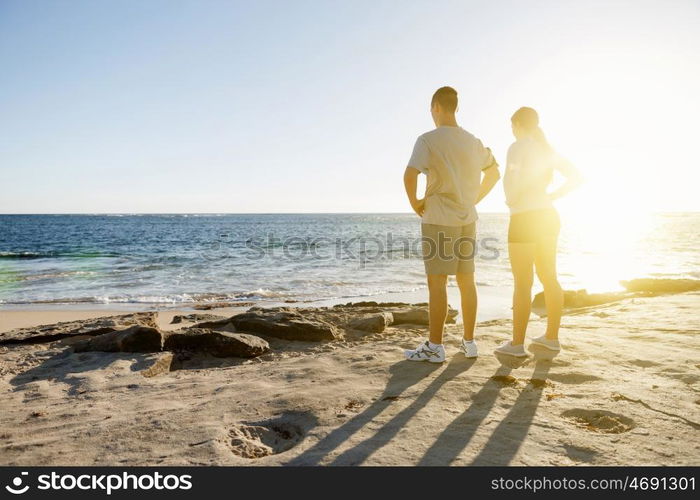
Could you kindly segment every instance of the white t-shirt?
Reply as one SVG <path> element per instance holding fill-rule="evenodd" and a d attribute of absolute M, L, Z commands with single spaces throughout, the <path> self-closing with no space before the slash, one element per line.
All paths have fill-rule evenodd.
<path fill-rule="evenodd" d="M 414 168 L 427 175 L 425 206 L 422 223 L 450 226 L 460 226 L 469 224 L 477 220 L 475 205 L 481 181 L 481 171 L 487 168 L 498 166 L 490 150 L 484 147 L 481 141 L 459 126 L 441 126 L 419 136 L 415 144 L 408 166 Z"/>
<path fill-rule="evenodd" d="M 512 214 L 552 208 L 552 202 L 547 193 L 547 189 L 552 181 L 555 168 L 567 175 L 575 172 L 574 166 L 550 148 L 534 139 L 526 138 L 517 141 L 510 146 L 507 155 L 507 161 L 503 184 L 507 204 Z"/>

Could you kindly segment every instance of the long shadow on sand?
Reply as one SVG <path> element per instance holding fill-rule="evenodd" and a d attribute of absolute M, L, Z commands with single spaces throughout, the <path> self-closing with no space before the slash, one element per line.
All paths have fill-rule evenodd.
<path fill-rule="evenodd" d="M 391 441 L 401 429 L 403 429 L 413 416 L 428 403 L 444 384 L 467 370 L 474 364 L 475 360 L 466 358 L 460 354 L 454 357 L 438 376 L 418 395 L 414 401 L 387 422 L 372 436 L 346 450 L 336 457 L 329 465 L 359 465 L 376 451 Z M 407 374 L 414 372 L 418 373 L 427 370 L 433 371 L 438 367 L 407 361 L 396 364 Z"/>
<path fill-rule="evenodd" d="M 467 410 L 456 418 L 442 433 L 426 452 L 417 465 L 424 466 L 437 466 L 449 465 L 466 447 L 481 424 L 490 412 L 497 399 L 504 384 L 500 380 L 508 376 L 512 370 L 513 366 L 501 365 L 496 371 L 493 376 L 489 378 L 478 392 L 472 396 L 470 405 Z"/>
<path fill-rule="evenodd" d="M 386 409 L 409 388 L 443 366 L 437 364 L 402 361 L 393 365 L 390 369 L 391 376 L 383 393 L 369 407 L 329 434 L 312 447 L 290 461 L 287 465 L 317 465 L 327 456 L 371 422 Z M 344 452 L 334 459 L 331 465 L 354 465 L 359 464 L 393 437 L 418 410 L 424 406 L 443 384 L 471 367 L 475 360 L 469 360 L 460 355 L 454 357 L 444 370 L 415 401 L 388 422 L 372 437 Z"/>
<path fill-rule="evenodd" d="M 470 464 L 474 465 L 505 466 L 510 464 L 526 438 L 537 411 L 551 366 L 551 360 L 543 359 L 536 359 L 535 365 L 530 382 L 520 393 L 508 413 L 496 427 L 486 443 Z"/>
<path fill-rule="evenodd" d="M 450 465 L 468 446 L 475 434 L 494 406 L 502 388 L 506 386 L 503 381 L 513 368 L 517 368 L 519 364 L 509 363 L 500 358 L 502 364 L 496 372 L 472 398 L 471 405 L 451 423 L 447 427 L 435 442 L 426 452 L 417 465 L 426 466 L 441 466 Z M 472 465 L 507 465 L 516 454 L 527 434 L 535 414 L 551 363 L 546 360 L 537 360 L 535 369 L 532 376 L 533 382 L 523 389 L 509 412 L 501 421 L 477 456 L 472 460 Z M 508 433 L 503 433 L 507 425 Z"/>

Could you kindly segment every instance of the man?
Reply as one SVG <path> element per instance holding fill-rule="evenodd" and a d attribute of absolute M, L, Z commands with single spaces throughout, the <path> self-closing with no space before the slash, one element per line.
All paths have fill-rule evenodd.
<path fill-rule="evenodd" d="M 455 275 L 460 290 L 464 332 L 461 348 L 467 358 L 474 358 L 478 355 L 474 335 L 476 318 L 477 296 L 474 278 L 474 257 L 476 252 L 475 225 L 477 217 L 475 205 L 489 193 L 500 177 L 497 164 L 490 150 L 484 147 L 481 141 L 458 125 L 455 116 L 458 105 L 457 91 L 450 87 L 442 87 L 434 93 L 431 103 L 431 114 L 436 128 L 418 137 L 404 176 L 404 183 L 411 207 L 422 219 L 423 256 L 429 291 L 429 338 L 415 349 L 405 352 L 406 358 L 413 361 L 445 362 L 443 331 L 447 313 L 447 283 L 449 275 Z M 417 178 L 420 172 L 427 175 L 427 185 L 424 199 L 417 198 Z"/>

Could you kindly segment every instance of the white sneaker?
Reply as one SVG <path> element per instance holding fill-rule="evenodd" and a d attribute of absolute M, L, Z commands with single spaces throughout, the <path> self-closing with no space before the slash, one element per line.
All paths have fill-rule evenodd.
<path fill-rule="evenodd" d="M 507 341 L 502 344 L 497 348 L 493 352 L 497 353 L 517 357 L 527 357 L 527 354 L 524 349 L 523 345 L 516 346 L 512 345 L 511 341 Z"/>
<path fill-rule="evenodd" d="M 405 350 L 405 358 L 410 361 L 426 361 L 434 363 L 443 363 L 446 359 L 445 349 L 443 345 L 438 345 L 434 348 L 431 348 L 427 339 L 426 341 L 422 343 L 414 350 Z"/>
<path fill-rule="evenodd" d="M 545 335 L 541 335 L 543 336 L 537 337 L 532 339 L 531 344 L 545 348 L 551 351 L 557 352 L 561 351 L 561 347 L 558 340 L 553 340 L 547 339 Z"/>
<path fill-rule="evenodd" d="M 478 357 L 477 345 L 475 341 L 465 341 L 462 337 L 461 344 L 461 349 L 466 358 L 474 358 Z"/>

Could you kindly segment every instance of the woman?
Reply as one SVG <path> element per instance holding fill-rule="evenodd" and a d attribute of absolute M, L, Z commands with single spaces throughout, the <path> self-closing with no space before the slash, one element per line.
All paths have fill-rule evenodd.
<path fill-rule="evenodd" d="M 516 111 L 511 119 L 513 133 L 516 139 L 508 151 L 504 185 L 506 200 L 511 214 L 508 234 L 509 258 L 514 281 L 513 308 L 513 339 L 497 347 L 496 353 L 520 357 L 527 356 L 523 346 L 531 309 L 531 292 L 533 281 L 533 267 L 544 288 L 547 317 L 547 328 L 545 334 L 532 340 L 532 344 L 556 353 L 560 351 L 558 336 L 563 305 L 563 293 L 557 277 L 556 266 L 557 243 L 560 227 L 560 219 L 552 201 L 565 195 L 580 184 L 580 176 L 574 167 L 562 158 L 550 147 L 539 125 L 539 116 L 533 108 L 523 107 Z M 567 179 L 566 183 L 552 192 L 547 192 L 555 169 L 561 172 Z"/>

